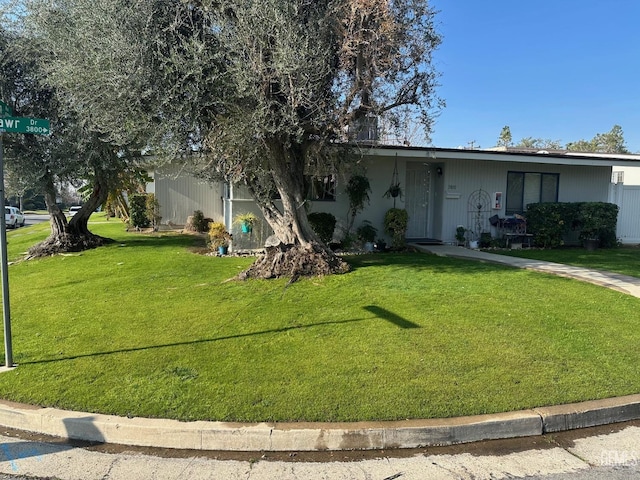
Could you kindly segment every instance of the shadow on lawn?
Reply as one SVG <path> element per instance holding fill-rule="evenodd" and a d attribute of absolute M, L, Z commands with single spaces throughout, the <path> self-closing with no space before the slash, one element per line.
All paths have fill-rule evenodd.
<path fill-rule="evenodd" d="M 423 270 L 432 273 L 458 273 L 463 274 L 467 273 L 494 272 L 497 270 L 511 270 L 514 268 L 508 266 L 474 260 L 446 257 L 442 257 L 428 253 L 416 252 L 405 252 L 401 253 L 378 253 L 349 256 L 345 258 L 354 271 L 364 268 L 377 267 L 408 267 L 417 270 Z"/>
<path fill-rule="evenodd" d="M 134 352 L 156 349 L 191 345 L 250 337 L 261 335 L 277 333 L 282 333 L 294 330 L 298 330 L 331 325 L 337 325 L 367 321 L 374 319 L 381 319 L 387 321 L 396 326 L 403 329 L 416 328 L 421 328 L 420 326 L 384 308 L 373 305 L 370 305 L 362 308 L 371 313 L 373 317 L 336 321 L 321 322 L 307 325 L 293 325 L 293 326 L 247 333 L 243 333 L 213 338 L 173 343 L 161 345 L 155 345 L 121 349 L 104 352 L 98 352 L 71 356 L 62 358 L 48 359 L 20 362 L 24 365 L 33 364 L 41 364 L 72 360 L 83 358 Z"/>
<path fill-rule="evenodd" d="M 390 311 L 380 307 L 374 305 L 370 305 L 362 308 L 368 311 L 380 318 L 390 322 L 395 325 L 399 327 L 404 329 L 415 328 L 420 328 L 420 326 Z"/>
<path fill-rule="evenodd" d="M 133 247 L 155 248 L 162 247 L 180 247 L 184 248 L 197 247 L 206 247 L 206 239 L 202 236 L 196 235 L 164 233 L 146 234 L 133 234 L 124 238 L 115 239 L 113 244 L 108 245 L 112 248 Z"/>

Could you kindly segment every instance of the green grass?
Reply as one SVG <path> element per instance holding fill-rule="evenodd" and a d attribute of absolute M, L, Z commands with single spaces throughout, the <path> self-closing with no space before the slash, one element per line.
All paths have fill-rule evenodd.
<path fill-rule="evenodd" d="M 194 253 L 203 242 L 194 236 L 128 234 L 119 222 L 93 223 L 92 231 L 116 239 L 115 244 L 79 254 L 15 263 L 10 268 L 14 359 L 20 367 L 0 376 L 0 396 L 5 399 L 61 408 L 121 415 L 200 420 L 251 421 L 279 420 L 340 421 L 442 417 L 488 413 L 636 393 L 640 392 L 640 368 L 636 354 L 640 336 L 640 300 L 614 291 L 563 278 L 505 267 L 421 254 L 364 255 L 348 258 L 354 270 L 346 275 L 302 280 L 288 287 L 286 280 L 224 282 L 252 262 L 246 258 L 214 258 Z M 11 259 L 47 233 L 45 227 L 30 227 L 8 232 Z"/>
<path fill-rule="evenodd" d="M 640 277 L 640 248 L 628 246 L 624 247 L 611 249 L 598 249 L 594 251 L 588 251 L 583 248 L 571 248 L 549 249 L 544 250 L 538 249 L 506 250 L 502 250 L 498 253 L 518 257 L 536 259 L 608 271 L 620 273 L 636 277 Z"/>

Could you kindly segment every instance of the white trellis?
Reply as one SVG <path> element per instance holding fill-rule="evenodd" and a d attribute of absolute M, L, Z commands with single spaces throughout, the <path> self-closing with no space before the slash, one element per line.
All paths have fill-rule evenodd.
<path fill-rule="evenodd" d="M 467 227 L 471 235 L 471 240 L 479 240 L 482 232 L 490 231 L 490 225 L 489 218 L 491 215 L 491 201 L 489 193 L 481 189 L 479 189 L 471 193 L 468 200 L 468 212 Z"/>

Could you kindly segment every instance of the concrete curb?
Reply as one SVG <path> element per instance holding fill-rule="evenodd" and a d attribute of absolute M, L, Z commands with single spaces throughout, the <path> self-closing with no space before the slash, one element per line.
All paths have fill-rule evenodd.
<path fill-rule="evenodd" d="M 317 451 L 391 449 L 449 445 L 487 440 L 534 436 L 546 433 L 640 419 L 640 394 L 623 397 L 513 412 L 446 419 L 414 420 L 391 422 L 316 423 L 261 423 L 249 424 L 218 422 L 181 422 L 173 420 L 140 418 L 129 418 L 37 407 L 0 401 L 0 425 L 10 428 L 64 438 L 94 442 L 150 447 L 196 450 L 246 451 Z"/>

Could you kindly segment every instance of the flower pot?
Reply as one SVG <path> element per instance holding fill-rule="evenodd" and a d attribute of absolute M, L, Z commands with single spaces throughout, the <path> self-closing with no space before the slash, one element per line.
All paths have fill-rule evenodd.
<path fill-rule="evenodd" d="M 220 256 L 222 256 L 227 255 L 228 251 L 228 246 L 219 246 L 218 248 L 218 252 Z"/>
<path fill-rule="evenodd" d="M 376 250 L 383 252 L 386 250 L 386 243 L 384 242 L 377 242 L 375 245 Z"/>
<path fill-rule="evenodd" d="M 248 223 L 243 222 L 241 225 L 241 229 L 242 233 L 251 233 L 252 231 L 252 225 Z"/>
<path fill-rule="evenodd" d="M 479 247 L 479 242 L 477 241 L 470 241 L 469 244 L 469 248 L 474 249 L 478 249 Z"/>

